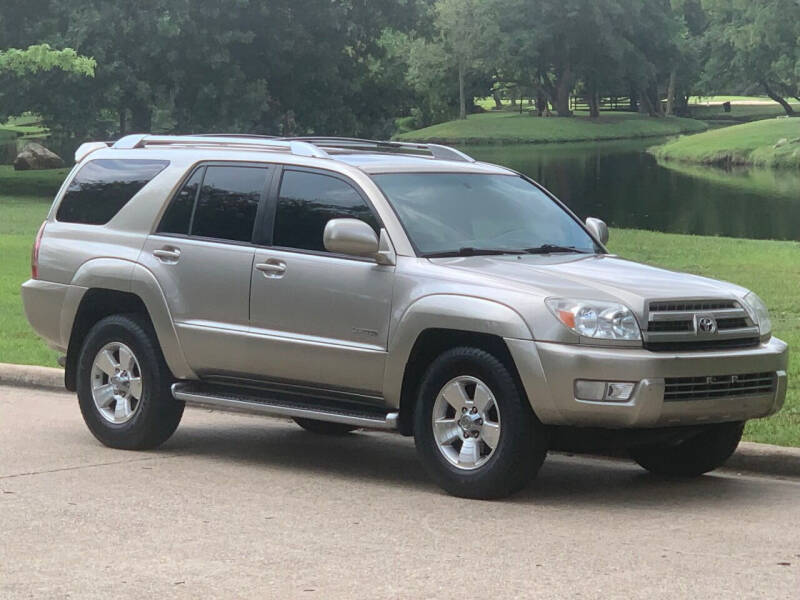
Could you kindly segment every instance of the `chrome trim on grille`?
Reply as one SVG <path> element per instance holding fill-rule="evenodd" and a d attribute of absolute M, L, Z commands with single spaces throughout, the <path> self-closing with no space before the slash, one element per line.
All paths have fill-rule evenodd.
<path fill-rule="evenodd" d="M 736 300 L 699 298 L 701 299 L 653 300 L 646 303 L 643 337 L 644 347 L 656 351 L 673 351 L 682 349 L 680 345 L 685 344 L 687 349 L 712 350 L 717 344 L 721 347 L 738 347 L 736 340 L 741 340 L 741 347 L 752 346 L 752 339 L 759 337 L 759 329 L 745 308 Z M 698 323 L 706 330 L 702 330 Z"/>

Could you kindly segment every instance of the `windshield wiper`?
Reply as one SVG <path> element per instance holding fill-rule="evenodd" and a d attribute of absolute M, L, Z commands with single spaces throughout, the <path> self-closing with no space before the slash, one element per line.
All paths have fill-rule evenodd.
<path fill-rule="evenodd" d="M 511 249 L 491 248 L 463 247 L 457 250 L 436 252 L 423 254 L 422 256 L 426 258 L 463 257 L 470 256 L 486 255 L 523 254 L 525 251 Z"/>
<path fill-rule="evenodd" d="M 593 252 L 587 250 L 579 249 L 573 246 L 563 246 L 551 244 L 545 244 L 538 246 L 524 249 L 525 252 L 531 254 L 545 254 L 563 252 L 586 254 L 592 254 Z"/>

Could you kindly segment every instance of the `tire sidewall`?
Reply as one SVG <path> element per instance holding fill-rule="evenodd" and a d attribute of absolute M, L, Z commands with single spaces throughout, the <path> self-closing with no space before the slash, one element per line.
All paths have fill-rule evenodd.
<path fill-rule="evenodd" d="M 415 416 L 415 437 L 417 448 L 429 473 L 449 492 L 460 496 L 490 498 L 504 496 L 514 492 L 533 476 L 544 457 L 536 457 L 536 444 L 532 444 L 533 439 L 541 431 L 534 432 L 535 418 L 524 396 L 520 392 L 509 370 L 494 356 L 484 351 L 470 348 L 456 348 L 442 354 L 432 363 L 421 382 Z M 452 379 L 465 375 L 475 377 L 488 386 L 495 400 L 500 419 L 501 429 L 498 445 L 487 462 L 475 469 L 469 470 L 460 469 L 447 460 L 439 448 L 433 433 L 432 417 L 434 404 L 441 390 Z M 519 469 L 530 470 L 528 474 L 514 472 Z"/>
<path fill-rule="evenodd" d="M 95 436 L 104 444 L 115 447 L 134 447 L 140 444 L 147 434 L 148 425 L 154 411 L 154 401 L 163 391 L 164 386 L 162 370 L 150 340 L 140 324 L 130 318 L 122 316 L 112 316 L 101 320 L 91 329 L 84 342 L 78 362 L 77 375 L 77 390 L 80 408 L 86 424 Z M 138 363 L 142 380 L 142 394 L 135 414 L 130 420 L 119 424 L 111 423 L 101 415 L 94 401 L 92 393 L 91 374 L 94 360 L 101 348 L 111 342 L 119 342 L 129 347 L 135 356 Z"/>

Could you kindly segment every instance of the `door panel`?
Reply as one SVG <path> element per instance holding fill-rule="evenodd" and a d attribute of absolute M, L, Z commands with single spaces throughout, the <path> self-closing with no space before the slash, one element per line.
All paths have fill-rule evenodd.
<path fill-rule="evenodd" d="M 186 359 L 196 372 L 237 372 L 241 370 L 245 348 L 244 342 L 249 325 L 248 310 L 250 281 L 254 252 L 253 246 L 230 244 L 197 239 L 156 235 L 149 236 L 140 256 L 140 262 L 154 273 L 165 295 Z M 159 253 L 172 253 L 164 257 L 155 256 Z M 176 249 L 180 255 L 174 258 Z"/>
<path fill-rule="evenodd" d="M 394 271 L 394 267 L 382 266 L 370 261 L 353 260 L 329 255 L 310 254 L 272 249 L 257 249 L 255 255 L 251 286 L 251 336 L 249 340 L 248 369 L 267 378 L 314 383 L 323 386 L 375 393 L 381 393 L 382 389 Z M 278 275 L 257 266 L 270 264 L 283 265 Z"/>

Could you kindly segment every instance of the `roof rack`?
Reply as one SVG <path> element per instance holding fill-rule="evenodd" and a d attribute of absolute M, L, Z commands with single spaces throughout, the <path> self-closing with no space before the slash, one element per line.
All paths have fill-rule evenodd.
<path fill-rule="evenodd" d="M 356 138 L 304 136 L 306 137 L 294 137 L 276 138 L 283 140 L 307 142 L 319 147 L 328 148 L 363 150 L 412 150 L 416 152 L 429 152 L 433 159 L 470 162 L 477 162 L 472 157 L 451 147 L 437 144 L 430 144 L 409 142 L 387 141 L 372 140 Z"/>
<path fill-rule="evenodd" d="M 295 155 L 319 158 L 330 158 L 331 156 L 325 149 L 372 151 L 385 151 L 416 154 L 427 152 L 433 159 L 468 162 L 477 162 L 473 158 L 458 150 L 444 145 L 407 142 L 368 140 L 356 138 L 330 137 L 278 137 L 241 134 L 161 135 L 133 134 L 121 138 L 110 146 L 115 149 L 133 149 L 151 146 L 218 146 L 234 149 L 249 149 L 280 150 L 287 151 Z M 85 145 L 90 152 L 106 143 L 84 144 L 79 151 L 84 158 L 88 153 L 81 152 Z M 76 161 L 80 160 L 76 152 Z"/>
<path fill-rule="evenodd" d="M 193 135 L 164 136 L 143 134 L 134 134 L 123 137 L 112 145 L 113 149 L 132 149 L 158 145 L 181 146 L 223 146 L 233 148 L 263 148 L 287 150 L 295 155 L 322 158 L 329 158 L 327 153 L 311 144 L 300 141 L 281 140 L 277 139 L 218 135 L 211 136 Z"/>

